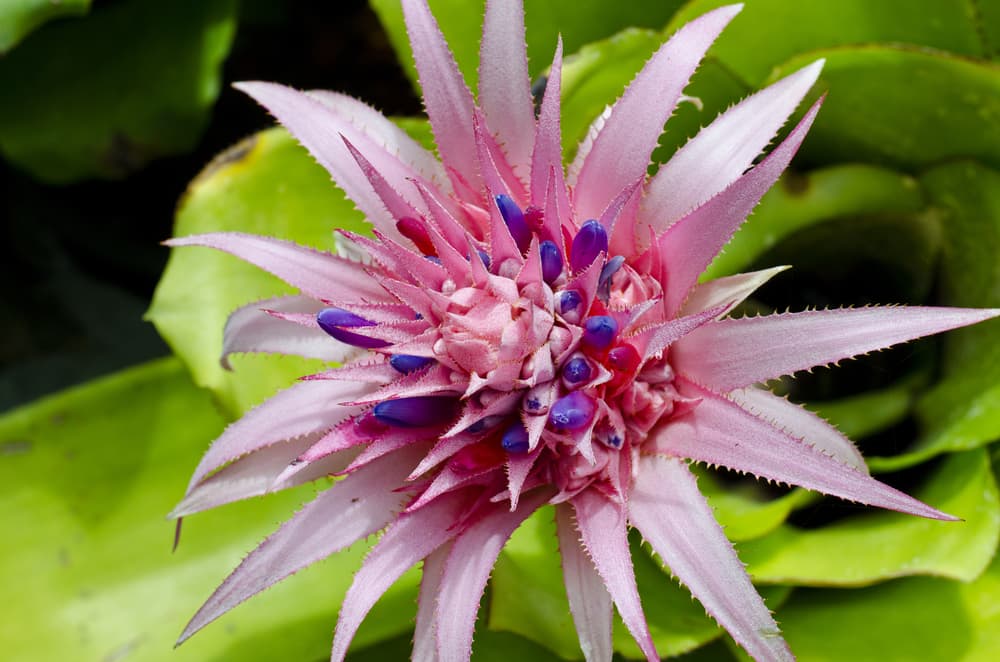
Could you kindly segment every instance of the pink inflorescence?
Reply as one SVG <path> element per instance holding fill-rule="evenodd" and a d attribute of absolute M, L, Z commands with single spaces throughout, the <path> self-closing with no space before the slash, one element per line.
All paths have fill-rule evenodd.
<path fill-rule="evenodd" d="M 335 255 L 274 239 L 227 232 L 172 240 L 172 246 L 201 245 L 223 250 L 263 267 L 302 291 L 235 310 L 226 326 L 223 355 L 275 351 L 342 363 L 304 379 L 248 413 L 214 442 L 195 471 L 175 517 L 332 475 L 342 476 L 249 555 L 194 616 L 181 641 L 247 598 L 315 561 L 382 531 L 343 601 L 331 654 L 342 660 L 359 625 L 379 597 L 414 564 L 424 562 L 414 636 L 414 660 L 465 660 L 470 655 L 478 605 L 501 547 L 518 525 L 545 505 L 553 505 L 567 595 L 583 653 L 590 662 L 611 660 L 613 606 L 649 661 L 659 659 L 637 593 L 627 534 L 633 527 L 735 640 L 759 661 L 792 658 L 778 628 L 696 485 L 688 461 L 720 466 L 851 500 L 936 519 L 954 519 L 872 478 L 854 444 L 820 417 L 757 386 L 771 379 L 993 317 L 998 311 L 913 307 L 825 310 L 730 319 L 727 314 L 782 267 L 699 283 L 699 277 L 795 155 L 820 107 L 817 100 L 779 144 L 758 160 L 821 73 L 821 61 L 808 66 L 726 110 L 649 177 L 646 169 L 660 134 L 703 54 L 740 7 L 719 7 L 682 28 L 656 52 L 614 105 L 595 120 L 568 169 L 564 169 L 560 127 L 561 43 L 557 47 L 537 119 L 529 83 L 520 2 L 487 0 L 477 101 L 465 85 L 425 0 L 403 0 L 404 13 L 440 161 L 376 111 L 346 96 L 255 82 L 238 86 L 271 111 L 309 150 L 372 223 L 374 237 L 340 232 Z"/>
<path fill-rule="evenodd" d="M 662 311 L 648 308 L 636 314 L 636 304 L 658 294 L 659 284 L 626 265 L 623 256 L 608 257 L 608 232 L 595 218 L 584 222 L 575 234 L 549 232 L 538 209 L 522 210 L 508 194 L 495 195 L 495 205 L 520 255 L 495 265 L 480 247 L 468 252 L 464 259 L 477 261 L 486 282 L 502 279 L 507 282 L 486 290 L 509 292 L 506 296 L 489 296 L 461 274 L 447 274 L 427 318 L 417 313 L 410 330 L 415 334 L 440 331 L 440 338 L 420 355 L 394 352 L 391 342 L 363 334 L 377 323 L 339 307 L 324 308 L 315 315 L 319 327 L 335 339 L 353 346 L 389 353 L 388 363 L 403 376 L 437 368 L 450 395 L 398 397 L 384 400 L 356 418 L 357 435 L 375 440 L 383 430 L 371 427 L 370 417 L 392 428 L 447 427 L 444 438 L 463 433 L 469 446 L 476 443 L 524 457 L 526 472 L 521 490 L 551 483 L 561 490 L 549 503 L 563 502 L 589 486 L 618 497 L 622 470 L 627 475 L 652 425 L 670 417 L 677 403 L 691 402 L 673 388 L 672 370 L 663 354 L 643 357 L 639 348 L 648 347 L 648 328 L 664 321 Z M 502 453 L 464 455 L 460 469 L 485 485 L 507 486 L 506 467 Z M 397 220 L 396 227 L 428 261 L 442 265 L 431 235 L 439 232 L 421 219 L 408 216 Z M 592 468 L 585 473 L 564 458 L 577 456 Z M 602 449 L 599 471 L 594 443 L 615 451 L 610 460 Z M 484 377 L 472 383 L 467 378 L 470 372 Z M 457 427 L 456 414 L 465 411 Z M 524 219 L 532 216 L 534 229 Z M 510 494 L 515 505 L 519 494 Z"/>

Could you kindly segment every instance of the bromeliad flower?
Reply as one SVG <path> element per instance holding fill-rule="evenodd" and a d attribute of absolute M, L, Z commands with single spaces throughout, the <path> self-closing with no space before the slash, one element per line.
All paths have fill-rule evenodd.
<path fill-rule="evenodd" d="M 566 589 L 586 659 L 610 660 L 613 605 L 649 660 L 658 658 L 640 606 L 626 536 L 632 526 L 736 641 L 758 660 L 792 658 L 773 619 L 697 487 L 687 461 L 717 465 L 855 501 L 936 519 L 952 518 L 873 479 L 852 443 L 819 417 L 754 385 L 771 379 L 996 316 L 1000 311 L 896 307 L 814 311 L 729 319 L 726 314 L 780 268 L 697 283 L 698 277 L 792 159 L 820 107 L 817 101 L 777 147 L 753 165 L 814 83 L 823 63 L 810 65 L 727 110 L 649 178 L 646 169 L 660 133 L 703 54 L 740 6 L 719 8 L 684 27 L 655 53 L 615 105 L 599 117 L 565 173 L 560 140 L 560 44 L 536 119 L 530 91 L 520 2 L 487 2 L 477 103 L 465 84 L 424 0 L 403 0 L 405 17 L 441 162 L 374 110 L 346 96 L 324 92 L 303 93 L 265 82 L 238 86 L 271 111 L 311 152 L 372 222 L 375 238 L 342 233 L 343 256 L 322 253 L 273 239 L 237 234 L 211 234 L 170 241 L 171 246 L 201 245 L 228 251 L 283 278 L 303 293 L 240 308 L 226 326 L 224 352 L 281 352 L 341 361 L 343 366 L 304 379 L 232 424 L 211 447 L 196 470 L 175 517 L 334 474 L 343 476 L 249 555 L 192 619 L 182 640 L 232 607 L 295 571 L 382 530 L 343 601 L 331 658 L 342 659 L 358 626 L 380 595 L 409 568 L 424 561 L 413 656 L 417 660 L 460 660 L 469 658 L 477 608 L 494 562 L 514 528 L 544 504 L 554 504 Z"/>

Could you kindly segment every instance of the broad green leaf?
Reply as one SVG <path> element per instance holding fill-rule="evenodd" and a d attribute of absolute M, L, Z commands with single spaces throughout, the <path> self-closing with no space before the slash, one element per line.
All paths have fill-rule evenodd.
<path fill-rule="evenodd" d="M 0 150 L 5 158 L 36 177 L 52 183 L 64 183 L 92 177 L 114 178 L 124 176 L 156 157 L 190 151 L 201 134 L 221 85 L 220 69 L 235 34 L 236 0 L 206 0 L 202 2 L 160 2 L 156 0 L 124 0 L 95 9 L 86 19 L 49 24 L 0 60 L 0 89 L 16 93 L 17 101 L 0 103 Z"/>
<path fill-rule="evenodd" d="M 797 53 L 823 48 L 871 43 L 907 44 L 938 49 L 964 55 L 983 56 L 985 49 L 970 1 L 943 2 L 932 0 L 813 0 L 809 2 L 790 2 L 786 0 L 748 0 L 744 8 L 709 51 L 751 86 L 760 86 L 776 66 Z M 732 3 L 728 0 L 690 0 L 671 20 L 669 29 L 675 29 L 715 7 Z"/>
<path fill-rule="evenodd" d="M 551 650 L 511 632 L 489 630 L 481 618 L 477 621 L 472 650 L 471 662 L 507 662 L 513 658 L 521 662 L 549 662 L 553 659 Z M 405 660 L 410 658 L 413 646 L 413 631 L 383 641 L 348 655 L 347 662 L 367 662 L 373 660 Z"/>
<path fill-rule="evenodd" d="M 744 270 L 766 251 L 797 231 L 824 221 L 842 217 L 876 214 L 901 214 L 918 212 L 925 205 L 916 179 L 889 170 L 867 165 L 841 165 L 816 170 L 803 174 L 787 172 L 764 197 L 754 212 L 710 266 L 702 278 L 709 279 Z"/>
<path fill-rule="evenodd" d="M 941 380 L 916 404 L 916 412 L 923 429 L 917 443 L 905 455 L 889 458 L 875 458 L 875 466 L 891 468 L 910 466 L 939 453 L 973 448 L 1000 439 L 1000 322 L 994 320 L 945 335 Z M 921 179 L 933 204 L 943 211 L 945 232 L 941 269 L 940 304 L 976 307 L 1000 307 L 1000 173 L 972 163 L 955 163 L 929 171 Z"/>
<path fill-rule="evenodd" d="M 333 231 L 340 227 L 362 232 L 365 228 L 361 215 L 330 180 L 329 175 L 282 128 L 264 131 L 221 154 L 193 181 L 180 205 L 174 230 L 176 237 L 214 231 L 239 231 L 287 239 L 325 250 L 333 250 Z M 296 378 L 322 368 L 320 362 L 286 356 L 236 356 L 232 373 L 219 366 L 223 326 L 230 312 L 243 304 L 294 291 L 279 280 L 232 256 L 204 248 L 182 248 L 173 251 L 147 316 L 190 370 L 196 383 L 211 390 L 231 417 L 256 404 Z"/>
<path fill-rule="evenodd" d="M 799 590 L 779 611 L 777 617 L 787 640 L 800 659 L 818 662 L 911 662 L 915 660 L 962 660 L 966 662 L 994 662 L 1000 646 L 1000 557 L 997 556 L 986 572 L 969 584 L 935 578 L 916 578 L 902 579 L 866 589 L 847 591 L 823 590 Z"/>
<path fill-rule="evenodd" d="M 864 161 L 912 171 L 958 158 L 976 159 L 995 168 L 1000 168 L 1000 70 L 993 64 L 941 53 L 890 46 L 866 46 L 807 52 L 792 59 L 776 70 L 774 77 L 789 73 L 820 57 L 826 58 L 826 64 L 816 89 L 830 92 L 802 148 L 800 159 L 807 164 Z"/>
<path fill-rule="evenodd" d="M 743 541 L 759 537 L 771 532 L 784 522 L 792 510 L 810 501 L 812 497 L 807 491 L 794 490 L 778 498 L 767 499 L 757 482 L 748 482 L 737 487 L 723 487 L 714 477 L 712 473 L 694 464 L 691 469 L 698 475 L 698 488 L 707 498 L 715 513 L 716 518 L 723 527 L 728 538 L 733 541 Z"/>
<path fill-rule="evenodd" d="M 553 658 L 550 650 L 526 638 L 510 632 L 502 631 L 494 631 L 483 628 L 476 631 L 471 658 L 471 662 L 508 662 L 513 659 L 522 662 L 550 662 Z"/>
<path fill-rule="evenodd" d="M 881 303 L 916 302 L 924 301 L 932 289 L 934 272 L 942 244 L 942 230 L 939 215 L 930 210 L 918 213 L 885 213 L 844 216 L 806 227 L 785 238 L 760 259 L 763 264 L 791 264 L 793 268 L 786 277 L 803 279 L 817 284 L 820 290 L 842 292 L 834 301 L 814 299 L 809 303 L 817 305 L 875 301 Z M 847 284 L 858 283 L 859 292 L 851 292 Z M 845 296 L 862 296 L 860 301 L 840 299 Z"/>
<path fill-rule="evenodd" d="M 0 55 L 4 54 L 15 46 L 28 34 L 48 21 L 56 18 L 78 16 L 85 14 L 90 7 L 90 0 L 63 0 L 55 2 L 51 0 L 5 0 L 0 6 Z"/>
<path fill-rule="evenodd" d="M 974 2 L 975 14 L 975 20 L 985 45 L 986 55 L 994 60 L 1000 58 L 1000 3 L 992 2 Z"/>
<path fill-rule="evenodd" d="M 565 594 L 552 509 L 547 506 L 527 520 L 514 534 L 502 553 L 493 574 L 493 586 L 489 615 L 489 628 L 514 632 L 547 647 L 564 659 L 581 659 L 582 655 Z M 669 577 L 656 561 L 633 539 L 632 556 L 644 610 L 658 650 L 662 655 L 676 655 L 693 649 L 717 637 L 721 632 L 686 589 Z M 639 656 L 639 650 L 621 623 L 615 619 L 615 649 L 629 657 Z M 771 587 L 767 600 L 773 609 L 787 594 L 787 590 Z"/>
<path fill-rule="evenodd" d="M 550 65 L 558 36 L 563 36 L 565 53 L 571 53 L 587 43 L 601 39 L 630 26 L 661 29 L 668 21 L 684 0 L 661 0 L 657 2 L 632 2 L 612 4 L 601 0 L 529 0 L 525 5 L 525 18 L 530 72 L 534 77 Z M 476 85 L 484 3 L 480 0 L 430 0 L 430 6 L 465 78 L 474 90 Z M 370 0 L 370 4 L 377 14 L 407 74 L 417 87 L 417 79 L 410 47 L 406 34 L 401 6 L 398 0 Z"/>
<path fill-rule="evenodd" d="M 833 401 L 807 403 L 807 407 L 817 413 L 831 423 L 850 439 L 858 440 L 866 436 L 880 432 L 903 420 L 909 413 L 916 391 L 927 383 L 927 375 L 921 371 L 886 388 L 867 392 Z"/>
<path fill-rule="evenodd" d="M 768 536 L 743 543 L 739 551 L 756 581 L 766 583 L 842 586 L 859 586 L 898 576 L 927 574 L 969 581 L 977 577 L 991 561 L 1000 535 L 1000 502 L 986 450 L 979 449 L 947 456 L 916 495 L 918 499 L 965 520 L 961 522 L 940 522 L 892 512 L 865 513 L 810 531 L 784 525 Z"/>
<path fill-rule="evenodd" d="M 489 609 L 489 629 L 514 632 L 546 646 L 565 659 L 582 658 L 563 583 L 552 507 L 546 507 L 535 513 L 516 530 L 502 552 L 493 573 Z"/>
<path fill-rule="evenodd" d="M 178 360 L 165 358 L 33 403 L 0 417 L 0 513 L 6 528 L 5 544 L 0 549 L 0 580 L 7 598 L 0 609 L 0 643 L 6 660 L 98 660 L 131 659 L 211 662 L 229 660 L 324 659 L 328 654 L 337 608 L 367 548 L 363 543 L 285 581 L 228 614 L 175 651 L 172 645 L 188 619 L 242 557 L 325 484 L 309 486 L 186 518 L 178 551 L 170 553 L 174 525 L 164 517 L 180 497 L 198 457 L 225 425 L 205 392 L 194 386 Z M 410 573 L 376 608 L 356 640 L 358 648 L 410 628 L 414 610 L 416 573 Z"/>

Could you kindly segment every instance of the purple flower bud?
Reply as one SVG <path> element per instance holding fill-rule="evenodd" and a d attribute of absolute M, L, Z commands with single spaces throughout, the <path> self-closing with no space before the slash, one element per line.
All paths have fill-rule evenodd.
<path fill-rule="evenodd" d="M 618 325 L 614 318 L 605 315 L 589 317 L 585 322 L 582 343 L 589 348 L 597 350 L 602 350 L 613 344 L 618 332 Z"/>
<path fill-rule="evenodd" d="M 406 428 L 427 426 L 446 423 L 455 416 L 459 400 L 452 396 L 418 396 L 383 401 L 375 406 L 372 410 L 374 417 L 379 421 L 389 426 Z"/>
<path fill-rule="evenodd" d="M 400 354 L 391 356 L 389 362 L 392 367 L 400 373 L 407 374 L 417 371 L 433 363 L 435 359 L 428 357 Z"/>
<path fill-rule="evenodd" d="M 329 332 L 329 328 L 338 327 L 358 327 L 373 326 L 375 323 L 348 311 L 344 309 L 335 307 L 331 307 L 321 310 L 317 315 L 317 324 L 326 331 Z"/>
<path fill-rule="evenodd" d="M 489 270 L 491 263 L 491 259 L 489 255 L 485 251 L 481 249 L 475 249 L 486 269 Z M 466 259 L 472 259 L 467 254 Z"/>
<path fill-rule="evenodd" d="M 317 323 L 328 335 L 344 343 L 366 349 L 374 349 L 388 346 L 392 343 L 379 339 L 372 338 L 348 331 L 341 327 L 352 328 L 374 326 L 375 323 L 341 308 L 332 307 L 321 310 L 317 315 Z"/>
<path fill-rule="evenodd" d="M 616 432 L 610 431 L 605 434 L 596 435 L 597 439 L 602 443 L 609 447 L 616 449 L 620 449 L 623 441 L 621 436 Z"/>
<path fill-rule="evenodd" d="M 579 315 L 579 308 L 582 303 L 582 298 L 579 292 L 575 290 L 565 290 L 559 293 L 557 300 L 558 312 L 564 316 L 575 312 Z"/>
<path fill-rule="evenodd" d="M 541 415 L 547 412 L 551 403 L 553 393 L 548 383 L 539 384 L 528 390 L 522 399 L 521 404 L 523 410 L 529 414 L 534 415 Z"/>
<path fill-rule="evenodd" d="M 579 272 L 590 266 L 601 253 L 606 253 L 608 249 L 608 237 L 606 231 L 599 221 L 591 219 L 584 223 L 573 240 L 571 247 L 570 263 L 574 272 Z"/>
<path fill-rule="evenodd" d="M 502 416 L 492 415 L 494 416 L 487 416 L 475 422 L 464 430 L 467 432 L 472 433 L 482 432 L 482 431 L 493 428 L 506 418 Z"/>
<path fill-rule="evenodd" d="M 590 380 L 592 375 L 592 368 L 586 358 L 578 355 L 572 358 L 563 366 L 562 373 L 564 380 L 570 384 L 577 384 L 584 383 Z"/>
<path fill-rule="evenodd" d="M 522 252 L 526 251 L 530 244 L 532 235 L 531 231 L 525 219 L 523 212 L 509 195 L 503 194 L 495 196 L 495 201 L 504 221 L 520 251 Z"/>
<path fill-rule="evenodd" d="M 502 436 L 501 445 L 508 453 L 519 454 L 527 452 L 529 448 L 529 438 L 527 430 L 523 424 L 519 421 L 510 426 Z"/>
<path fill-rule="evenodd" d="M 547 240 L 542 242 L 539 247 L 543 274 L 543 278 L 547 283 L 551 283 L 557 279 L 561 274 L 563 269 L 563 259 L 559 248 L 554 241 Z"/>
<path fill-rule="evenodd" d="M 596 410 L 596 403 L 592 398 L 581 391 L 575 391 L 556 401 L 549 412 L 549 422 L 554 429 L 560 431 L 571 431 L 580 430 L 590 424 Z"/>
<path fill-rule="evenodd" d="M 607 302 L 610 297 L 610 290 L 614 274 L 619 270 L 624 263 L 625 257 L 618 255 L 607 261 L 601 271 L 598 284 L 597 295 L 602 301 Z"/>

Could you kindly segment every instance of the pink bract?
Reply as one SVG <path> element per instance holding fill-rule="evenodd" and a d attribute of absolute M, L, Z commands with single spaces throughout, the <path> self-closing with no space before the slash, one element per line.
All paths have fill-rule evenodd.
<path fill-rule="evenodd" d="M 382 593 L 412 565 L 424 561 L 413 654 L 415 660 L 468 660 L 479 602 L 497 555 L 518 525 L 544 504 L 554 504 L 566 589 L 583 652 L 588 660 L 610 660 L 613 605 L 649 660 L 659 659 L 643 615 L 629 553 L 628 530 L 635 527 L 674 574 L 748 653 L 759 660 L 790 660 L 793 655 L 698 488 L 687 461 L 704 462 L 867 504 L 937 519 L 954 519 L 870 477 L 854 444 L 817 416 L 754 385 L 774 378 L 994 317 L 1000 311 L 912 307 L 824 310 L 733 319 L 725 315 L 780 268 L 700 283 L 696 280 L 791 161 L 820 108 L 817 101 L 783 141 L 753 165 L 816 81 L 823 62 L 807 66 L 727 110 L 649 177 L 646 169 L 658 138 L 706 50 L 741 6 L 717 8 L 682 28 L 654 54 L 614 106 L 597 118 L 566 171 L 560 137 L 560 43 L 537 116 L 530 91 L 521 2 L 488 0 L 484 25 L 477 101 L 466 86 L 425 0 L 403 0 L 406 23 L 440 160 L 371 108 L 346 96 L 256 82 L 239 84 L 295 135 L 370 220 L 375 238 L 341 233 L 342 255 L 331 255 L 278 240 L 233 233 L 173 239 L 170 246 L 207 246 L 232 253 L 284 279 L 303 293 L 249 305 L 235 312 L 225 330 L 225 352 L 280 352 L 343 362 L 341 366 L 303 380 L 245 415 L 214 442 L 195 471 L 176 517 L 335 474 L 344 475 L 250 554 L 201 608 L 181 636 L 182 641 L 227 610 L 292 573 L 381 530 L 343 603 L 330 657 L 342 659 L 359 624 Z"/>

